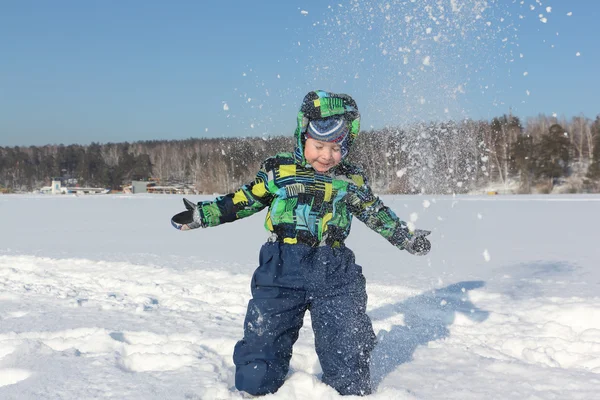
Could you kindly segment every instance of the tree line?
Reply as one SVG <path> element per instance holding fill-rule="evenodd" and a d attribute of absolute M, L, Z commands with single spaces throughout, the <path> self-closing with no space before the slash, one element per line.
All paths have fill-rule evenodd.
<path fill-rule="evenodd" d="M 350 155 L 351 160 L 364 167 L 372 186 L 380 193 L 463 193 L 484 188 L 515 188 L 519 193 L 550 192 L 557 183 L 571 192 L 600 192 L 600 115 L 594 121 L 582 116 L 562 121 L 541 114 L 524 122 L 509 113 L 485 122 L 471 120 L 424 123 L 361 132 Z M 199 193 L 226 193 L 251 180 L 264 159 L 279 152 L 293 150 L 293 135 L 270 137 L 164 140 L 82 145 L 55 145 L 20 147 L 0 147 L 0 188 L 4 191 L 30 191 L 49 184 L 52 177 L 60 177 L 72 185 L 102 187 L 118 190 L 132 181 L 154 179 L 163 184 L 184 183 L 195 187 Z"/>

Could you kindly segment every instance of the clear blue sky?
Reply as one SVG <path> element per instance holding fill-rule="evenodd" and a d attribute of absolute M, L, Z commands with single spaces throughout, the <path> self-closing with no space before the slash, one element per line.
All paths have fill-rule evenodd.
<path fill-rule="evenodd" d="M 582 113 L 591 119 L 600 113 L 600 36 L 597 28 L 600 17 L 600 2 L 588 0 L 517 0 L 488 0 L 484 10 L 479 0 L 302 1 L 141 1 L 58 1 L 5 0 L 0 3 L 0 146 L 109 142 L 200 137 L 288 135 L 293 132 L 298 105 L 307 90 L 320 89 L 349 93 L 357 100 L 365 129 L 412 122 L 461 118 L 486 119 L 511 111 L 521 117 L 556 113 L 567 118 Z"/>

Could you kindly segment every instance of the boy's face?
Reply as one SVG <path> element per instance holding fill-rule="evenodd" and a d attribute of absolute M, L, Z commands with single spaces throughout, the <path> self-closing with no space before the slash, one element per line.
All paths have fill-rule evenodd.
<path fill-rule="evenodd" d="M 325 173 L 340 163 L 342 158 L 342 154 L 340 145 L 336 143 L 321 141 L 310 138 L 307 138 L 305 143 L 304 156 L 307 162 L 318 172 Z"/>

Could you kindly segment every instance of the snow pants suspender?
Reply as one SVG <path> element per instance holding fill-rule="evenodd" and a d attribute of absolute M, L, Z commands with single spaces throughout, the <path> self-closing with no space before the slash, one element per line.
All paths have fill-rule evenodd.
<path fill-rule="evenodd" d="M 244 338 L 236 344 L 233 357 L 236 368 L 235 384 L 238 389 L 254 395 L 274 393 L 281 387 L 288 372 L 293 345 L 297 339 L 306 310 L 310 310 L 316 350 L 323 372 L 322 380 L 343 395 L 365 395 L 371 393 L 369 368 L 369 357 L 375 343 L 375 337 L 370 320 L 366 313 L 367 296 L 361 267 L 355 264 L 353 252 L 347 248 L 333 249 L 329 247 L 313 248 L 300 244 L 291 245 L 274 242 L 263 245 L 260 254 L 260 264 L 254 274 L 251 285 L 253 298 L 249 302 L 244 327 Z"/>

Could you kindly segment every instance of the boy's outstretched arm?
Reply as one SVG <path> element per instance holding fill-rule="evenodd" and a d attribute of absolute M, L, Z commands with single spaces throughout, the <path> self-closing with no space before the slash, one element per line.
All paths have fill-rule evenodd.
<path fill-rule="evenodd" d="M 203 227 L 210 227 L 237 220 L 254 214 L 260 211 L 266 207 L 271 203 L 273 195 L 268 191 L 267 184 L 268 177 L 263 163 L 253 182 L 245 185 L 233 193 L 218 197 L 211 201 L 205 201 L 194 203 L 184 198 L 184 203 L 186 210 L 174 216 L 171 221 L 172 225 L 177 229 L 182 230 L 188 230 Z"/>
<path fill-rule="evenodd" d="M 371 189 L 366 182 L 365 178 L 361 175 L 360 179 L 355 180 L 358 184 L 355 191 L 351 193 L 349 199 L 351 204 L 350 208 L 355 216 L 373 230 L 381 235 L 392 244 L 402 250 L 405 250 L 414 255 L 425 255 L 431 250 L 431 244 L 426 237 L 431 231 L 419 230 L 411 231 L 406 223 L 398 218 L 394 212 L 386 206 L 378 197 L 374 195 Z"/>

